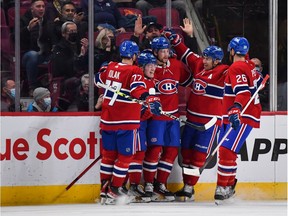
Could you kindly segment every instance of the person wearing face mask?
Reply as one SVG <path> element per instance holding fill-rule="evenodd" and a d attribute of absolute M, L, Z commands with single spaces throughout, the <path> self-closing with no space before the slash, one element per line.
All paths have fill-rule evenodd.
<path fill-rule="evenodd" d="M 77 13 L 75 4 L 72 2 L 68 1 L 61 4 L 61 8 L 59 16 L 51 23 L 50 28 L 51 33 L 52 37 L 52 42 L 53 44 L 57 44 L 61 39 L 62 38 L 62 34 L 61 30 L 62 26 L 65 22 L 70 21 L 76 23 L 78 32 L 78 36 L 81 38 L 85 36 L 85 35 L 88 30 L 88 24 L 86 21 L 82 21 L 83 17 L 84 17 L 83 12 L 81 12 Z"/>
<path fill-rule="evenodd" d="M 30 103 L 27 109 L 27 112 L 57 112 L 57 108 L 53 107 L 51 107 L 51 97 L 50 92 L 47 88 L 39 87 L 33 91 L 33 96 L 34 102 Z"/>
<path fill-rule="evenodd" d="M 15 83 L 13 79 L 7 78 L 6 79 L 2 79 L 1 86 L 1 112 L 15 112 Z"/>
<path fill-rule="evenodd" d="M 63 24 L 61 29 L 62 37 L 59 43 L 55 45 L 53 49 L 53 53 L 51 61 L 52 67 L 52 74 L 53 78 L 62 78 L 61 87 L 61 91 L 57 106 L 60 111 L 66 111 L 75 99 L 76 92 L 81 82 L 80 79 L 83 74 L 88 70 L 88 51 L 88 39 L 84 38 L 80 39 L 77 33 L 78 33 L 77 25 L 74 22 L 68 21 Z"/>

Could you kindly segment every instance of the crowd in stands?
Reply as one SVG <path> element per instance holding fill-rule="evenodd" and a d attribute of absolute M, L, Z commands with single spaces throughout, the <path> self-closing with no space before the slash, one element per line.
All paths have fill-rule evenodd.
<path fill-rule="evenodd" d="M 89 90 L 83 92 L 83 76 L 88 73 L 88 12 L 89 0 L 20 0 L 20 20 L 21 80 L 20 98 L 27 97 L 33 98 L 33 92 L 38 87 L 48 88 L 51 93 L 52 105 L 57 107 L 58 111 L 89 111 L 88 94 Z M 94 0 L 94 73 L 98 72 L 103 65 L 107 65 L 111 61 L 120 61 L 118 46 L 126 39 L 130 39 L 138 44 L 140 51 L 151 48 L 152 39 L 161 35 L 166 23 L 166 13 L 156 16 L 151 11 L 157 8 L 165 9 L 165 1 L 133 0 L 133 7 L 126 7 L 120 6 L 112 0 Z M 13 60 L 14 56 L 15 34 L 14 22 L 15 16 L 15 0 L 2 0 L 1 5 L 1 31 L 2 35 L 1 52 L 2 71 L 4 66 L 11 73 L 4 77 L 13 81 L 15 77 L 15 68 Z M 173 20 L 178 22 L 170 27 L 183 38 L 186 45 L 195 53 L 199 53 L 196 39 L 193 35 L 192 29 L 187 28 L 192 23 L 186 16 L 185 5 L 182 0 L 173 0 L 171 3 L 172 9 L 177 11 L 177 17 L 173 16 Z M 94 100 L 95 106 L 101 92 L 95 86 L 94 93 Z M 10 110 L 15 110 L 10 103 L 6 104 Z M 55 91 L 55 79 L 60 85 Z M 7 52 L 3 49 L 7 46 L 11 47 Z M 1 101 L 7 101 L 3 95 Z M 171 55 L 177 56 L 172 51 Z M 3 84 L 0 92 L 5 86 Z"/>
<path fill-rule="evenodd" d="M 40 87 L 46 89 L 50 92 L 49 97 L 52 98 L 52 107 L 56 107 L 58 111 L 68 111 L 74 106 L 79 111 L 88 111 L 89 91 L 85 86 L 86 79 L 89 79 L 88 72 L 88 12 L 89 0 L 28 0 L 26 1 L 20 1 L 20 17 L 21 82 L 20 97 L 28 97 L 33 98 L 36 103 L 34 95 L 36 89 Z M 157 17 L 149 15 L 149 9 L 157 7 L 165 7 L 165 1 L 143 1 L 145 0 L 134 1 L 134 7 L 119 7 L 116 3 L 111 0 L 94 0 L 94 63 L 95 73 L 99 71 L 101 67 L 111 61 L 120 61 L 118 46 L 126 39 L 130 39 L 138 44 L 141 50 L 149 48 L 153 37 L 159 37 L 164 26 L 157 21 Z M 9 26 L 10 33 L 9 38 L 11 44 L 11 50 L 14 49 L 15 39 L 15 32 L 14 23 L 10 25 L 11 17 L 15 18 L 15 2 L 12 0 L 4 0 L 1 3 L 1 11 L 4 15 L 5 23 L 1 21 L 1 26 Z M 182 33 L 186 44 L 194 50 L 197 49 L 197 44 L 192 32 L 180 30 L 180 21 L 177 26 L 171 26 Z M 172 1 L 172 7 L 177 9 L 179 17 L 186 18 L 185 6 L 181 0 Z M 8 102 L 9 111 L 15 110 L 9 101 L 11 98 L 11 94 L 4 94 L 9 97 L 1 96 L 1 103 Z M 55 95 L 51 83 L 56 79 L 60 80 L 60 87 Z M 101 93 L 95 86 L 94 97 L 95 106 Z M 10 67 L 11 72 L 7 77 L 14 82 L 15 76 L 14 71 L 15 67 Z M 99 110 L 99 107 L 94 109 Z"/>

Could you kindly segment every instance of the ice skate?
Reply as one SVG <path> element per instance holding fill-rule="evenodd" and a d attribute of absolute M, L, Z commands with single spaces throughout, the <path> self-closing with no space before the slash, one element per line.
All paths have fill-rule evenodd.
<path fill-rule="evenodd" d="M 223 187 L 221 186 L 217 186 L 216 189 L 214 197 L 216 206 L 217 205 L 220 205 L 234 197 L 235 193 L 235 189 L 237 181 L 237 179 L 235 179 L 235 181 L 234 185 L 230 186 Z"/>
<path fill-rule="evenodd" d="M 116 205 L 116 204 L 120 205 L 129 204 L 129 199 L 127 195 L 122 191 L 121 187 L 116 187 L 110 186 L 109 188 L 108 186 L 108 191 L 106 195 L 106 199 L 105 204 L 108 205 Z"/>
<path fill-rule="evenodd" d="M 150 196 L 144 192 L 143 187 L 142 185 L 138 184 L 131 184 L 129 190 L 128 189 L 128 194 L 130 201 L 130 202 L 135 203 L 146 203 L 151 201 L 151 196 Z"/>
<path fill-rule="evenodd" d="M 100 199 L 100 201 L 101 205 L 105 204 L 107 196 L 108 188 L 110 181 L 106 180 L 103 180 L 101 183 Z"/>
<path fill-rule="evenodd" d="M 154 186 L 154 190 L 155 196 L 154 194 L 151 198 L 152 201 L 159 202 L 171 202 L 175 200 L 174 194 L 167 189 L 164 183 L 155 182 Z"/>
<path fill-rule="evenodd" d="M 193 201 L 195 200 L 194 195 L 194 187 L 190 185 L 186 184 L 185 184 L 182 189 L 174 193 L 175 196 L 177 201 L 185 201 L 183 202 L 189 201 Z"/>

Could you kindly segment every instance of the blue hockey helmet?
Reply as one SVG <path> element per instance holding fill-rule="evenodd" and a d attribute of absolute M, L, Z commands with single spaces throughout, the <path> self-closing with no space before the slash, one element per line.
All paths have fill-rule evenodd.
<path fill-rule="evenodd" d="M 229 53 L 232 48 L 235 52 L 235 54 L 246 55 L 248 53 L 249 49 L 249 44 L 248 40 L 244 37 L 234 37 L 230 42 L 228 46 L 228 51 Z"/>
<path fill-rule="evenodd" d="M 157 64 L 157 61 L 155 57 L 150 50 L 143 50 L 138 57 L 138 65 L 141 67 L 143 67 L 148 64 Z"/>
<path fill-rule="evenodd" d="M 224 56 L 223 50 L 220 47 L 216 46 L 208 46 L 205 50 L 204 48 L 203 55 L 204 57 L 208 57 L 212 58 L 213 61 L 218 60 L 221 62 Z"/>
<path fill-rule="evenodd" d="M 151 43 L 151 47 L 153 51 L 156 50 L 162 49 L 166 49 L 170 48 L 170 42 L 164 37 L 157 37 L 153 39 Z"/>
<path fill-rule="evenodd" d="M 120 44 L 120 56 L 123 57 L 132 58 L 134 54 L 138 55 L 139 53 L 139 48 L 137 44 L 134 41 L 126 40 L 124 41 Z"/>

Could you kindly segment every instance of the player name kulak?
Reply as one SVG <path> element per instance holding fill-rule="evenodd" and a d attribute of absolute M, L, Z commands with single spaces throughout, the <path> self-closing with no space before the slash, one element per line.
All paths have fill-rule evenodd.
<path fill-rule="evenodd" d="M 110 70 L 108 74 L 109 79 L 110 78 L 119 79 L 120 77 L 120 72 L 112 70 Z"/>
<path fill-rule="evenodd" d="M 53 156 L 53 153 L 58 160 L 64 160 L 70 157 L 76 160 L 79 160 L 89 155 L 89 159 L 94 159 L 98 156 L 95 155 L 96 151 L 96 145 L 101 143 L 101 138 L 95 136 L 95 132 L 89 132 L 87 139 L 85 140 L 81 138 L 74 138 L 70 140 L 63 137 L 57 137 L 55 141 L 51 143 L 51 139 L 53 139 L 53 136 L 50 136 L 52 132 L 50 129 L 44 128 L 39 130 L 35 139 L 33 139 L 33 143 L 29 143 L 25 138 L 19 138 L 14 140 L 10 139 L 5 139 L 5 151 L 0 153 L 0 161 L 9 160 L 15 159 L 21 161 L 26 160 L 32 154 L 28 152 L 32 149 L 34 150 L 36 149 L 38 150 L 34 157 L 40 160 L 47 160 Z M 39 145 L 35 147 L 35 143 Z M 3 147 L 2 145 L 1 151 L 3 151 Z M 87 155 L 87 151 L 89 152 Z"/>

